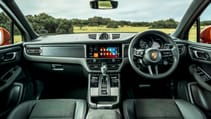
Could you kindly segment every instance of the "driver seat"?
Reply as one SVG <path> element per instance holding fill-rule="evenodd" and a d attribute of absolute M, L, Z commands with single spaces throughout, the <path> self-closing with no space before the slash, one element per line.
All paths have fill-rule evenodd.
<path fill-rule="evenodd" d="M 206 119 L 206 116 L 195 106 L 183 100 L 162 99 L 161 99 L 131 99 L 124 101 L 123 107 L 124 115 L 125 119 Z"/>

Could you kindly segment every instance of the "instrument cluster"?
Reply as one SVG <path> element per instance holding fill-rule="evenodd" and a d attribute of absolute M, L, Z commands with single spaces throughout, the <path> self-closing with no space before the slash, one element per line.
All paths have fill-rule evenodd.
<path fill-rule="evenodd" d="M 138 41 L 137 47 L 141 49 L 146 49 L 151 48 L 162 49 L 164 46 L 165 41 L 161 38 L 157 36 L 146 36 L 141 38 L 140 37 L 139 43 Z"/>

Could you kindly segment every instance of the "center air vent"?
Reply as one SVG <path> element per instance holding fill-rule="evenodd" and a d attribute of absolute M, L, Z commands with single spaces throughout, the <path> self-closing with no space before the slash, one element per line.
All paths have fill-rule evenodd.
<path fill-rule="evenodd" d="M 94 33 L 88 34 L 89 39 L 100 40 L 110 40 L 119 39 L 120 38 L 120 34 L 116 33 L 112 34 L 113 33 L 109 33 L 103 32 L 105 33 Z"/>
<path fill-rule="evenodd" d="M 34 55 L 39 56 L 42 54 L 42 49 L 39 47 L 27 47 L 26 49 L 26 53 L 30 55 Z"/>
<path fill-rule="evenodd" d="M 112 39 L 119 39 L 120 38 L 120 34 L 112 34 Z"/>
<path fill-rule="evenodd" d="M 97 34 L 88 34 L 89 38 L 92 39 L 96 40 L 97 36 Z"/>
<path fill-rule="evenodd" d="M 110 39 L 110 37 L 108 33 L 102 33 L 99 38 L 99 40 L 106 40 Z"/>

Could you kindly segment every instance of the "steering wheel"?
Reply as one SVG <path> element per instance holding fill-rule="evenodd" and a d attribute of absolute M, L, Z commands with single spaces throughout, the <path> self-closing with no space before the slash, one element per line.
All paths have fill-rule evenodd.
<path fill-rule="evenodd" d="M 154 30 L 150 30 L 140 33 L 138 33 L 131 41 L 129 46 L 128 53 L 129 61 L 132 67 L 139 75 L 149 79 L 160 79 L 166 77 L 172 73 L 176 68 L 178 64 L 179 60 L 179 52 L 178 48 L 176 44 L 170 36 L 160 31 Z M 160 38 L 171 46 L 173 47 L 168 48 L 157 48 L 151 47 L 143 49 L 144 48 L 137 48 L 136 46 L 140 39 L 144 39 L 147 36 L 155 36 Z M 163 72 L 163 67 L 165 67 L 166 63 L 163 62 L 170 58 L 172 62 L 168 65 L 171 65 L 164 71 Z"/>

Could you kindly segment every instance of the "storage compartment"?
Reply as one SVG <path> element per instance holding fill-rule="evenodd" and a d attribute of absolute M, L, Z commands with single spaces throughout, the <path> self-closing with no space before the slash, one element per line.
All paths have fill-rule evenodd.
<path fill-rule="evenodd" d="M 192 103 L 197 105 L 203 109 L 206 110 L 211 111 L 211 101 L 210 103 L 211 97 L 211 92 L 208 91 L 200 87 L 197 83 L 193 82 L 188 84 L 189 95 Z"/>
<path fill-rule="evenodd" d="M 117 100 L 117 96 L 94 96 L 96 97 L 91 97 L 91 101 L 94 103 L 99 104 L 107 104 L 108 103 L 109 104 L 116 101 Z"/>
<path fill-rule="evenodd" d="M 1 97 L 0 100 L 0 118 L 4 118 L 4 116 L 6 116 L 11 109 L 20 103 L 23 96 L 23 84 L 21 83 L 15 83 L 11 86 L 12 87 L 8 89 L 3 92 L 1 92 L 0 97 Z"/>
<path fill-rule="evenodd" d="M 114 110 L 100 109 L 95 109 L 97 110 L 90 109 L 87 115 L 86 119 L 121 119 L 121 115 L 118 109 Z"/>
<path fill-rule="evenodd" d="M 34 79 L 36 80 L 37 79 L 44 81 L 46 80 L 49 81 L 50 79 L 50 82 L 54 80 L 57 81 L 61 82 L 64 81 L 75 80 L 79 81 L 80 79 L 84 79 L 85 75 L 85 73 L 82 66 L 80 65 L 75 64 L 51 63 L 29 63 L 28 66 L 30 70 L 29 71 Z"/>
<path fill-rule="evenodd" d="M 120 99 L 120 75 L 117 73 L 111 73 L 106 75 L 94 73 L 90 74 L 89 75 L 89 79 L 88 96 L 88 103 L 91 108 L 109 109 L 111 109 L 117 107 L 119 103 Z"/>

